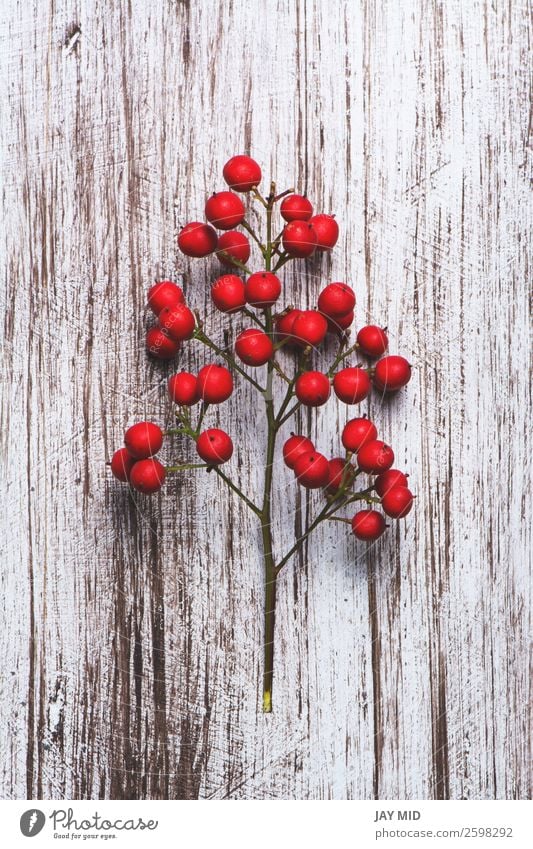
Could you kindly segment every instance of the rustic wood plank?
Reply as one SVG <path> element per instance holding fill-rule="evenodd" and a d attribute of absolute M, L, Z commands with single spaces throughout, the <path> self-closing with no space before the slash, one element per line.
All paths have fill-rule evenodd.
<path fill-rule="evenodd" d="M 249 3 L 38 0 L 29 5 L 10 0 L 0 35 L 3 189 L 4 330 L 1 435 L 5 464 L 2 518 L 2 595 L 0 719 L 0 796 L 4 798 L 526 798 L 530 792 L 527 753 L 530 512 L 529 384 L 527 379 L 528 171 L 528 31 L 525 4 L 420 0 L 397 3 L 283 0 L 254 9 Z M 144 293 L 154 276 L 184 277 L 188 298 L 208 314 L 219 339 L 225 324 L 213 313 L 206 293 L 217 264 L 188 264 L 175 251 L 175 229 L 197 216 L 229 154 L 248 149 L 282 182 L 295 183 L 342 222 L 341 242 L 335 255 L 284 275 L 291 296 L 314 303 L 321 279 L 345 279 L 357 288 L 359 320 L 387 322 L 394 350 L 407 352 L 416 367 L 414 380 L 401 398 L 367 404 L 410 474 L 418 499 L 416 512 L 367 553 L 335 525 L 322 529 L 280 579 L 274 715 L 259 714 L 262 576 L 256 527 L 212 476 L 170 483 L 162 498 L 134 500 L 105 474 L 104 466 L 126 425 L 140 416 L 171 417 L 163 386 L 168 369 L 147 362 L 143 349 Z M 235 467 L 252 489 L 263 464 L 256 415 L 247 386 L 220 411 L 220 421 L 240 421 Z M 316 498 L 304 499 L 280 464 L 275 526 L 284 545 L 300 530 Z M 332 402 L 310 424 L 320 448 L 335 452 L 346 411 Z"/>

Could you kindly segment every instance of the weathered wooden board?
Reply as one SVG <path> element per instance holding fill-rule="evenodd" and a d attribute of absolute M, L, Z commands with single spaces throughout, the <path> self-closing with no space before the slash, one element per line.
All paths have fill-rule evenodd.
<path fill-rule="evenodd" d="M 3 798 L 473 798 L 528 797 L 528 559 L 531 525 L 528 353 L 528 73 L 529 36 L 526 2 L 418 0 L 279 0 L 267 3 L 92 0 L 5 0 L 0 35 L 1 66 L 3 387 L 0 434 L 5 461 L 2 492 L 0 791 Z M 162 498 L 134 500 L 110 479 L 104 465 L 128 424 L 142 416 L 171 417 L 164 386 L 168 369 L 147 362 L 143 347 L 145 289 L 156 276 L 185 276 L 188 299 L 209 313 L 214 333 L 223 338 L 223 323 L 213 312 L 206 293 L 217 264 L 189 263 L 175 253 L 176 228 L 201 214 L 206 194 L 221 186 L 220 167 L 232 153 L 250 151 L 280 183 L 305 189 L 320 208 L 337 213 L 343 233 L 335 256 L 288 273 L 284 283 L 293 296 L 314 303 L 321 280 L 345 279 L 358 291 L 358 317 L 388 324 L 394 351 L 406 352 L 416 366 L 414 380 L 398 400 L 367 405 L 410 473 L 418 498 L 416 511 L 368 553 L 335 524 L 316 534 L 301 558 L 289 566 L 280 582 L 274 715 L 259 713 L 262 577 L 255 526 L 212 476 L 170 483 Z M 240 443 L 233 466 L 251 488 L 261 472 L 260 421 L 246 386 L 220 412 Z M 277 463 L 276 523 L 283 548 L 313 508 Z M 332 402 L 314 418 L 311 430 L 322 450 L 335 452 L 346 411 Z"/>

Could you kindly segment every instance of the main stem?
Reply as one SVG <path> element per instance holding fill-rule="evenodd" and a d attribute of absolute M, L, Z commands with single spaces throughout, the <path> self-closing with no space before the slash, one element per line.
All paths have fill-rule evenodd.
<path fill-rule="evenodd" d="M 264 562 L 265 597 L 264 618 L 264 657 L 263 680 L 263 711 L 267 713 L 272 711 L 272 695 L 274 660 L 274 640 L 277 572 L 272 549 L 271 500 L 274 454 L 276 434 L 276 428 L 274 419 L 272 393 L 272 369 L 269 367 L 266 395 L 266 405 L 268 430 L 264 485 L 264 495 L 261 516 L 262 535 Z"/>
<path fill-rule="evenodd" d="M 327 503 L 306 531 L 277 565 L 273 554 L 272 531 L 272 493 L 273 471 L 276 437 L 281 426 L 300 406 L 299 402 L 286 412 L 294 392 L 294 385 L 297 377 L 304 368 L 311 349 L 307 347 L 301 356 L 297 371 L 292 379 L 288 379 L 273 360 L 268 361 L 266 386 L 263 391 L 259 384 L 239 367 L 234 365 L 264 396 L 267 421 L 267 447 L 266 451 L 263 498 L 261 506 L 256 506 L 217 468 L 217 473 L 245 502 L 250 509 L 260 518 L 261 524 L 264 567 L 264 648 L 263 671 L 263 713 L 272 713 L 276 596 L 276 583 L 279 572 L 318 524 L 334 515 L 341 506 L 351 502 L 352 498 L 346 498 L 342 483 L 336 504 Z M 265 272 L 275 271 L 291 258 L 287 255 L 280 255 L 273 270 L 272 262 L 278 240 L 272 241 L 272 212 L 275 202 L 286 194 L 276 196 L 275 184 L 271 183 L 270 195 L 265 199 L 256 190 L 255 195 L 266 209 L 266 245 L 262 243 L 248 224 L 244 225 L 261 247 L 265 263 Z M 273 380 L 276 370 L 288 382 L 286 395 L 276 416 L 274 408 Z M 271 307 L 264 311 L 264 331 L 272 338 L 274 326 Z M 202 331 L 198 337 L 210 347 L 225 355 Z M 346 356 L 342 351 L 346 343 L 343 339 L 334 367 Z M 244 270 L 249 273 L 247 268 L 241 265 Z"/>
<path fill-rule="evenodd" d="M 269 360 L 265 396 L 265 401 L 267 420 L 267 448 L 265 462 L 264 493 L 261 516 L 265 587 L 264 628 L 263 704 L 263 712 L 268 713 L 272 712 L 272 699 L 274 660 L 274 639 L 277 571 L 272 550 L 271 500 L 275 443 L 277 432 L 277 425 L 274 412 L 273 387 L 274 366 Z M 266 234 L 265 271 L 271 271 L 272 247 L 272 209 L 275 193 L 273 185 L 267 202 L 266 219 Z M 273 328 L 272 314 L 270 308 L 265 311 L 266 332 L 271 336 Z"/>

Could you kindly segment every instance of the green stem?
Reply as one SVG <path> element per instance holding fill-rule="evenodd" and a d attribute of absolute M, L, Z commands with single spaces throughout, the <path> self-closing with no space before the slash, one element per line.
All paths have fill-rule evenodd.
<path fill-rule="evenodd" d="M 271 191 L 267 201 L 266 222 L 266 235 L 267 243 L 265 253 L 265 271 L 271 271 L 272 243 L 272 209 L 274 200 L 275 188 L 275 184 L 271 183 Z"/>
<path fill-rule="evenodd" d="M 327 374 L 329 377 L 333 377 L 335 370 L 339 364 L 345 360 L 349 356 L 359 348 L 357 343 L 352 346 L 347 350 L 343 352 L 347 340 L 345 336 L 343 336 L 340 343 L 339 350 L 335 359 Z"/>
<path fill-rule="evenodd" d="M 282 418 L 278 420 L 278 427 L 280 427 L 299 409 L 301 405 L 300 401 L 296 402 L 290 409 Z"/>
<path fill-rule="evenodd" d="M 286 345 L 292 342 L 293 340 L 294 339 L 289 336 L 287 336 L 279 341 L 277 341 L 274 345 L 274 349 L 276 352 L 281 349 Z"/>
<path fill-rule="evenodd" d="M 290 401 L 294 396 L 294 386 L 297 379 L 304 369 L 309 355 L 311 351 L 311 347 L 307 347 L 300 353 L 298 363 L 293 376 L 288 385 L 285 397 L 281 404 L 276 417 L 276 424 L 278 429 L 279 429 L 284 420 L 283 415 L 287 408 Z"/>
<path fill-rule="evenodd" d="M 274 274 L 277 271 L 281 268 L 291 259 L 290 255 L 283 253 L 285 254 L 281 254 L 276 264 L 273 269 Z"/>
<path fill-rule="evenodd" d="M 252 272 L 250 270 L 246 265 L 230 255 L 227 251 L 217 251 L 217 256 L 222 257 L 228 259 L 231 266 L 236 267 L 244 271 L 246 274 L 251 275 Z"/>
<path fill-rule="evenodd" d="M 241 225 L 250 235 L 259 247 L 264 258 L 266 257 L 266 248 L 260 240 L 251 226 L 246 220 L 241 221 Z"/>
<path fill-rule="evenodd" d="M 263 388 L 245 371 L 240 367 L 233 357 L 222 349 L 208 337 L 201 328 L 197 328 L 194 334 L 194 338 L 201 342 L 220 356 L 258 390 L 258 391 L 263 392 Z"/>
<path fill-rule="evenodd" d="M 272 713 L 272 703 L 274 659 L 275 615 L 277 580 L 277 574 L 271 552 L 271 542 L 270 525 L 263 529 L 263 540 L 265 571 L 265 603 L 264 626 L 263 693 L 263 713 Z"/>
<path fill-rule="evenodd" d="M 212 466 L 217 475 L 227 484 L 229 488 L 239 496 L 244 502 L 258 517 L 262 518 L 262 511 L 249 499 L 247 497 L 217 466 Z"/>
<path fill-rule="evenodd" d="M 271 362 L 273 368 L 279 375 L 287 384 L 291 384 L 291 380 L 290 379 L 285 373 L 279 364 L 273 359 Z"/>
<path fill-rule="evenodd" d="M 202 402 L 196 428 L 196 433 L 200 435 L 200 432 L 204 417 L 207 411 L 209 404 Z"/>
<path fill-rule="evenodd" d="M 180 424 L 179 428 L 172 431 L 191 438 L 196 439 L 198 435 L 197 431 L 192 426 L 189 416 L 184 407 L 182 407 L 177 409 L 175 414 L 177 420 Z"/>
<path fill-rule="evenodd" d="M 302 545 L 307 538 L 320 523 L 328 517 L 328 514 L 331 510 L 331 516 L 340 508 L 336 505 L 332 510 L 331 504 L 327 503 L 323 508 L 311 524 L 296 542 L 289 551 L 280 561 L 277 567 L 277 571 L 279 572 L 292 556 Z"/>
<path fill-rule="evenodd" d="M 277 566 L 277 574 L 293 555 L 302 545 L 307 538 L 320 523 L 331 518 L 342 508 L 356 501 L 361 500 L 368 501 L 367 491 L 362 491 L 354 494 L 345 499 L 343 490 L 339 490 L 332 501 L 327 503 L 302 535 L 296 542 L 289 551 L 279 562 Z"/>
<path fill-rule="evenodd" d="M 274 412 L 273 385 L 274 364 L 270 361 L 267 365 L 267 386 L 264 394 L 267 420 L 267 446 L 265 462 L 264 489 L 261 516 L 265 587 L 264 612 L 263 710 L 267 714 L 272 710 L 274 659 L 275 616 L 277 570 L 273 555 L 271 505 L 274 456 L 277 431 L 277 424 Z M 275 192 L 272 186 L 267 213 L 267 253 L 265 259 L 266 270 L 269 271 L 271 266 L 271 230 L 272 198 Z M 265 311 L 266 327 L 267 333 L 272 334 L 273 323 L 271 307 Z"/>
<path fill-rule="evenodd" d="M 272 243 L 272 254 L 276 254 L 280 257 L 282 252 L 281 252 L 279 248 L 281 241 L 283 233 L 283 228 L 279 233 L 274 239 Z"/>
<path fill-rule="evenodd" d="M 177 464 L 179 465 L 169 466 L 165 467 L 167 473 L 171 473 L 178 472 L 184 470 L 196 469 L 205 468 L 209 468 L 209 464 L 205 463 L 196 464 L 192 463 Z"/>
<path fill-rule="evenodd" d="M 294 188 L 290 188 L 276 195 L 273 199 L 273 203 L 280 202 L 278 201 L 290 194 L 293 194 L 295 190 Z"/>
<path fill-rule="evenodd" d="M 258 325 L 264 332 L 265 326 L 261 320 L 252 311 L 247 308 L 242 308 L 241 312 L 248 317 Z"/>
<path fill-rule="evenodd" d="M 260 202 L 264 207 L 268 209 L 268 206 L 267 202 L 263 197 L 257 188 L 258 187 L 253 187 L 251 191 L 252 196 Z"/>

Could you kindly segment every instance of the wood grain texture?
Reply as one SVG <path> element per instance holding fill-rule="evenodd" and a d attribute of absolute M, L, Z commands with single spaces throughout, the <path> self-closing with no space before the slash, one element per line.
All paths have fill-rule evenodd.
<path fill-rule="evenodd" d="M 526 798 L 530 795 L 528 684 L 531 516 L 528 285 L 531 231 L 527 4 L 480 1 L 279 0 L 262 4 L 131 0 L 5 0 L 0 37 L 1 72 L 3 384 L 0 435 L 3 455 L 0 728 L 0 795 L 4 798 Z M 394 351 L 406 352 L 416 367 L 411 385 L 397 400 L 368 403 L 418 492 L 417 510 L 368 553 L 335 523 L 320 532 L 280 578 L 274 715 L 260 714 L 262 575 L 256 525 L 212 476 L 170 482 L 161 499 L 132 499 L 104 468 L 126 425 L 143 416 L 170 419 L 165 393 L 166 368 L 148 363 L 143 348 L 145 291 L 155 276 L 185 277 L 187 297 L 209 315 L 214 334 L 223 340 L 224 322 L 211 309 L 207 287 L 217 263 L 189 263 L 175 253 L 175 229 L 202 214 L 205 196 L 221 184 L 221 166 L 235 151 L 250 151 L 279 182 L 306 190 L 320 208 L 338 213 L 342 234 L 336 254 L 285 274 L 286 296 L 314 303 L 321 280 L 347 280 L 357 289 L 359 319 L 387 323 Z M 246 385 L 217 415 L 232 426 L 239 445 L 232 466 L 251 491 L 262 469 L 261 424 Z M 275 522 L 282 549 L 301 528 L 317 499 L 303 498 L 279 463 Z M 332 401 L 310 423 L 320 449 L 335 452 L 346 411 Z"/>

